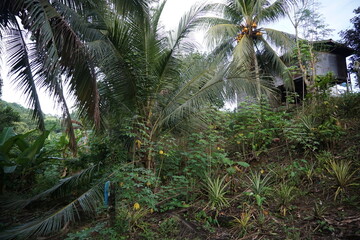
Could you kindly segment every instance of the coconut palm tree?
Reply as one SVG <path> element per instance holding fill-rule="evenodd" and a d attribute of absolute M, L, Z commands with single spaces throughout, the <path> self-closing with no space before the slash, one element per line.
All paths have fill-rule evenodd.
<path fill-rule="evenodd" d="M 277 0 L 272 2 L 265 0 L 229 0 L 224 4 L 217 4 L 216 9 L 221 10 L 222 16 L 211 18 L 211 23 L 218 23 L 211 27 L 207 34 L 210 42 L 216 46 L 215 50 L 225 52 L 228 57 L 231 53 L 232 61 L 234 66 L 240 68 L 253 71 L 257 89 L 257 96 L 260 97 L 263 92 L 261 86 L 264 75 L 269 73 L 264 71 L 266 67 L 273 73 L 280 75 L 286 79 L 289 87 L 292 83 L 291 78 L 286 70 L 286 66 L 281 60 L 273 46 L 277 47 L 280 52 L 284 52 L 292 46 L 293 42 L 290 35 L 283 32 L 260 26 L 267 25 L 273 22 L 284 16 L 290 4 L 288 0 Z"/>
<path fill-rule="evenodd" d="M 200 24 L 208 10 L 208 6 L 198 6 L 193 8 L 182 18 L 176 31 L 168 33 L 164 32 L 163 28 L 159 23 L 166 2 L 162 2 L 157 8 L 144 8 L 143 12 L 136 16 L 122 15 L 118 14 L 115 9 L 103 19 L 107 38 L 102 41 L 94 42 L 91 46 L 92 50 L 97 57 L 98 66 L 103 75 L 101 91 L 103 97 L 102 106 L 112 112 L 125 113 L 133 119 L 137 119 L 142 129 L 137 129 L 137 133 L 142 132 L 142 135 L 132 139 L 132 145 L 139 141 L 147 148 L 145 156 L 141 159 L 146 167 L 154 170 L 153 145 L 164 132 L 175 127 L 179 127 L 183 122 L 199 113 L 199 109 L 216 101 L 228 99 L 234 96 L 234 90 L 247 89 L 253 89 L 253 84 L 242 74 L 234 74 L 242 70 L 237 69 L 229 70 L 227 66 L 214 59 L 206 59 L 188 64 L 186 68 L 182 67 L 185 55 L 193 52 L 195 47 L 192 39 L 188 37 L 188 33 Z"/>

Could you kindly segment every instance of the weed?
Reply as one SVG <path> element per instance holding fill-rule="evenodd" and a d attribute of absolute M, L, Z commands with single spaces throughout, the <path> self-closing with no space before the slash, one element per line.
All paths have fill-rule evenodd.
<path fill-rule="evenodd" d="M 248 230 L 251 226 L 252 225 L 250 221 L 251 218 L 253 214 L 251 209 L 246 209 L 248 210 L 243 210 L 241 213 L 240 218 L 234 217 L 236 219 L 232 221 L 232 223 L 234 231 L 240 235 L 239 237 L 242 237 L 246 235 Z"/>
<path fill-rule="evenodd" d="M 142 220 L 149 212 L 149 210 L 140 208 L 141 209 L 136 210 L 132 209 L 127 209 L 126 207 L 122 206 L 118 208 L 116 219 L 116 225 L 117 229 L 122 232 L 130 231 L 134 231 L 136 227 L 137 228 L 140 228 L 144 230 L 144 225 Z"/>
<path fill-rule="evenodd" d="M 166 219 L 159 224 L 159 230 L 160 236 L 177 236 L 179 233 L 179 222 L 176 218 L 172 217 Z"/>
<path fill-rule="evenodd" d="M 327 209 L 327 208 L 320 200 L 318 205 L 317 201 L 316 203 L 315 201 L 315 205 L 313 209 L 314 211 L 314 217 L 318 219 L 322 219 Z"/>
<path fill-rule="evenodd" d="M 314 233 L 315 231 L 324 232 L 334 232 L 335 230 L 336 229 L 327 222 L 328 221 L 322 220 L 318 220 L 317 223 L 317 225 L 315 229 L 314 228 Z"/>
<path fill-rule="evenodd" d="M 212 218 L 212 217 L 207 215 L 207 214 L 203 209 L 195 214 L 195 220 L 202 223 L 203 227 L 206 231 L 212 232 L 216 231 L 215 230 L 212 225 L 216 225 L 218 224 L 217 220 Z"/>
<path fill-rule="evenodd" d="M 301 239 L 301 235 L 299 229 L 295 227 L 286 227 L 285 229 L 285 233 L 286 235 L 285 240 L 299 240 Z"/>
<path fill-rule="evenodd" d="M 116 232 L 114 229 L 106 226 L 106 223 L 102 222 L 94 226 L 95 227 L 86 228 L 80 231 L 74 233 L 70 233 L 66 236 L 65 240 L 69 240 L 88 239 L 93 239 L 95 235 L 97 240 L 106 239 L 113 240 L 122 239 Z"/>
<path fill-rule="evenodd" d="M 277 197 L 277 201 L 279 202 L 280 207 L 280 211 L 283 216 L 286 216 L 287 212 L 292 201 L 296 198 L 297 195 L 296 190 L 297 192 L 297 188 L 293 186 L 291 186 L 285 183 L 281 183 L 283 184 L 280 184 L 279 188 L 275 189 L 278 190 L 275 192 Z"/>

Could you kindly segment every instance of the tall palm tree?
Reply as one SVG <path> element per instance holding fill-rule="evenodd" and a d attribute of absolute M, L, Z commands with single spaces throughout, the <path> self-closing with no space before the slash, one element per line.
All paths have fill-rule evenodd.
<path fill-rule="evenodd" d="M 290 1 L 284 0 L 277 0 L 272 3 L 266 0 L 229 0 L 224 4 L 217 4 L 216 7 L 221 10 L 222 15 L 211 19 L 211 23 L 216 23 L 208 32 L 208 38 L 210 38 L 210 42 L 216 46 L 215 50 L 224 52 L 231 55 L 234 66 L 253 71 L 257 90 L 257 96 L 260 97 L 262 93 L 262 82 L 261 78 L 265 75 L 264 68 L 266 67 L 275 73 L 285 78 L 287 86 L 291 86 L 292 82 L 289 74 L 286 70 L 286 66 L 281 60 L 273 46 L 277 47 L 279 52 L 284 52 L 292 46 L 293 42 L 290 35 L 286 33 L 269 28 L 261 27 L 261 25 L 268 25 L 284 16 L 289 6 Z"/>

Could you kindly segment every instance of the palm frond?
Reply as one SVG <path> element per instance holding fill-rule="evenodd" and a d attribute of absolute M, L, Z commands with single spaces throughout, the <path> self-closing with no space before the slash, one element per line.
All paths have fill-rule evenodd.
<path fill-rule="evenodd" d="M 263 28 L 266 34 L 266 38 L 269 43 L 271 43 L 278 48 L 279 48 L 280 52 L 280 54 L 287 53 L 292 50 L 295 46 L 295 36 L 292 34 L 291 34 L 273 29 L 267 28 Z"/>
<path fill-rule="evenodd" d="M 1 208 L 8 209 L 21 209 L 38 200 L 50 195 L 63 196 L 70 191 L 75 188 L 85 183 L 90 181 L 93 175 L 95 170 L 100 166 L 98 165 L 94 165 L 72 176 L 60 180 L 58 184 L 30 198 L 21 200 L 13 201 L 4 204 Z"/>
<path fill-rule="evenodd" d="M 94 74 L 91 58 L 87 52 L 84 44 L 80 36 L 75 32 L 70 23 L 69 16 L 75 18 L 76 14 L 73 12 L 68 16 L 59 3 L 53 5 L 46 1 L 32 2 L 34 1 L 25 0 L 27 10 L 29 17 L 24 19 L 24 26 L 32 32 L 37 44 L 37 48 L 42 50 L 47 53 L 44 56 L 44 65 L 51 73 L 60 65 L 63 73 L 65 73 L 69 82 L 70 92 L 73 93 L 81 107 L 81 112 L 87 112 L 88 115 L 95 123 L 98 127 L 100 117 L 98 107 L 99 97 L 97 92 L 96 77 Z"/>
<path fill-rule="evenodd" d="M 266 23 L 273 22 L 278 20 L 286 15 L 286 11 L 288 10 L 290 5 L 289 1 L 285 0 L 277 0 L 274 2 L 269 6 L 261 6 L 262 8 L 259 12 L 256 18 L 259 23 Z M 260 2 L 269 2 L 267 1 L 257 1 Z"/>
<path fill-rule="evenodd" d="M 215 102 L 235 101 L 236 94 L 246 93 L 251 96 L 256 96 L 256 84 L 252 76 L 249 72 L 230 64 L 226 65 L 221 65 L 219 62 L 215 61 L 208 65 L 192 65 L 193 69 L 189 71 L 187 78 L 174 94 L 168 99 L 167 103 L 164 107 L 160 116 L 159 124 L 171 125 L 175 125 L 179 122 L 192 116 L 205 106 L 208 106 Z M 262 92 L 268 95 L 273 91 L 266 82 L 262 82 Z"/>
<path fill-rule="evenodd" d="M 140 18 L 138 19 L 143 19 L 144 16 L 148 15 L 149 11 L 149 5 L 148 1 L 144 0 L 111 0 L 110 2 L 112 3 L 115 8 L 115 12 L 125 17 L 131 16 L 134 17 L 134 16 Z"/>
<path fill-rule="evenodd" d="M 271 73 L 276 76 L 277 75 L 281 77 L 284 81 L 286 89 L 292 89 L 294 88 L 294 84 L 292 75 L 285 64 L 279 57 L 275 51 L 269 44 L 268 42 L 264 41 L 262 41 L 263 49 L 264 49 L 262 54 L 263 60 L 270 68 L 268 72 Z"/>
<path fill-rule="evenodd" d="M 163 89 L 168 88 L 166 89 L 172 88 L 171 78 L 173 78 L 179 75 L 178 69 L 179 63 L 177 56 L 181 49 L 181 54 L 192 52 L 196 47 L 193 40 L 190 38 L 188 38 L 190 32 L 196 28 L 200 24 L 201 20 L 200 20 L 205 13 L 207 6 L 205 5 L 199 5 L 201 6 L 194 5 L 188 12 L 184 14 L 179 23 L 177 30 L 175 34 L 170 33 L 168 39 L 167 45 L 163 45 L 162 47 L 165 51 L 160 51 L 159 61 L 155 65 L 158 78 L 157 87 L 155 91 L 157 93 Z"/>
<path fill-rule="evenodd" d="M 40 103 L 35 82 L 36 82 L 36 76 L 34 76 L 34 65 L 31 61 L 32 54 L 28 47 L 26 43 L 24 34 L 14 16 L 12 16 L 11 23 L 11 27 L 8 29 L 6 37 L 6 47 L 9 53 L 9 58 L 8 62 L 10 66 L 10 73 L 14 79 L 13 81 L 17 84 L 17 88 L 21 90 L 26 97 L 27 104 L 33 109 L 33 118 L 37 120 L 39 128 L 44 131 L 45 127 L 44 122 L 44 117 L 42 112 Z M 32 51 L 36 51 L 33 47 Z"/>
<path fill-rule="evenodd" d="M 177 47 L 180 47 L 179 44 L 182 44 L 181 48 L 183 52 L 184 51 L 189 50 L 193 50 L 193 44 L 189 44 L 194 41 L 192 40 L 194 39 L 186 39 L 189 35 L 189 33 L 198 27 L 203 21 L 202 17 L 203 18 L 207 12 L 208 6 L 206 5 L 195 5 L 187 12 L 186 12 L 180 20 L 178 27 L 175 33 L 175 35 L 170 38 L 170 49 L 173 49 Z"/>
<path fill-rule="evenodd" d="M 240 41 L 238 42 L 233 51 L 233 60 L 234 64 L 239 65 L 237 66 L 248 68 L 253 61 L 254 57 L 254 45 L 252 40 L 250 36 L 244 35 L 246 36 L 242 37 Z"/>
<path fill-rule="evenodd" d="M 105 97 L 111 96 L 117 98 L 117 101 L 121 102 L 129 106 L 133 105 L 136 97 L 136 89 L 137 83 L 135 79 L 142 75 L 136 71 L 137 61 L 140 61 L 140 56 L 137 55 L 136 60 L 133 54 L 139 52 L 138 47 L 133 41 L 138 36 L 134 36 L 134 32 L 137 28 L 136 24 L 131 22 L 125 22 L 114 15 L 104 20 L 107 30 L 107 40 L 101 40 L 89 43 L 89 47 L 95 56 L 97 56 L 97 61 L 103 75 L 102 91 L 106 91 Z M 135 61 L 126 60 L 128 59 L 134 60 Z"/>
<path fill-rule="evenodd" d="M 5 231 L 0 234 L 0 238 L 5 240 L 8 239 L 20 238 L 24 239 L 29 238 L 33 238 L 37 236 L 41 236 L 48 235 L 54 232 L 61 230 L 65 224 L 75 221 L 78 217 L 80 219 L 79 210 L 80 209 L 87 213 L 94 212 L 99 202 L 103 200 L 102 189 L 99 185 L 96 185 L 90 189 L 68 204 L 57 211 L 52 213 L 44 218 L 43 219 L 31 221 L 25 224 L 17 226 L 11 229 Z"/>
<path fill-rule="evenodd" d="M 212 48 L 219 44 L 220 43 L 226 42 L 226 40 L 231 39 L 230 44 L 232 44 L 240 29 L 238 25 L 233 24 L 229 23 L 224 23 L 222 24 L 218 24 L 212 27 L 207 31 L 206 36 L 207 42 L 211 48 Z"/>

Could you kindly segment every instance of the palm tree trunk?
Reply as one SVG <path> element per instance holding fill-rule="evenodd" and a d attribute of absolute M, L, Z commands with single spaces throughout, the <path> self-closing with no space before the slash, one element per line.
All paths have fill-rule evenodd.
<path fill-rule="evenodd" d="M 154 105 L 155 101 L 153 99 L 149 99 L 147 102 L 146 111 L 145 109 L 146 114 L 145 125 L 149 130 L 147 130 L 148 134 L 148 145 L 149 143 L 148 149 L 146 153 L 145 160 L 145 167 L 148 169 L 155 169 L 155 166 L 153 156 L 153 150 L 152 152 L 153 146 L 153 129 L 154 127 L 151 120 L 152 120 L 152 109 Z"/>
<path fill-rule="evenodd" d="M 257 98 L 260 102 L 261 96 L 261 87 L 260 74 L 260 70 L 257 59 L 256 53 L 255 49 L 253 53 L 254 55 L 254 62 L 255 74 L 255 78 L 257 91 L 256 95 L 257 93 Z"/>

